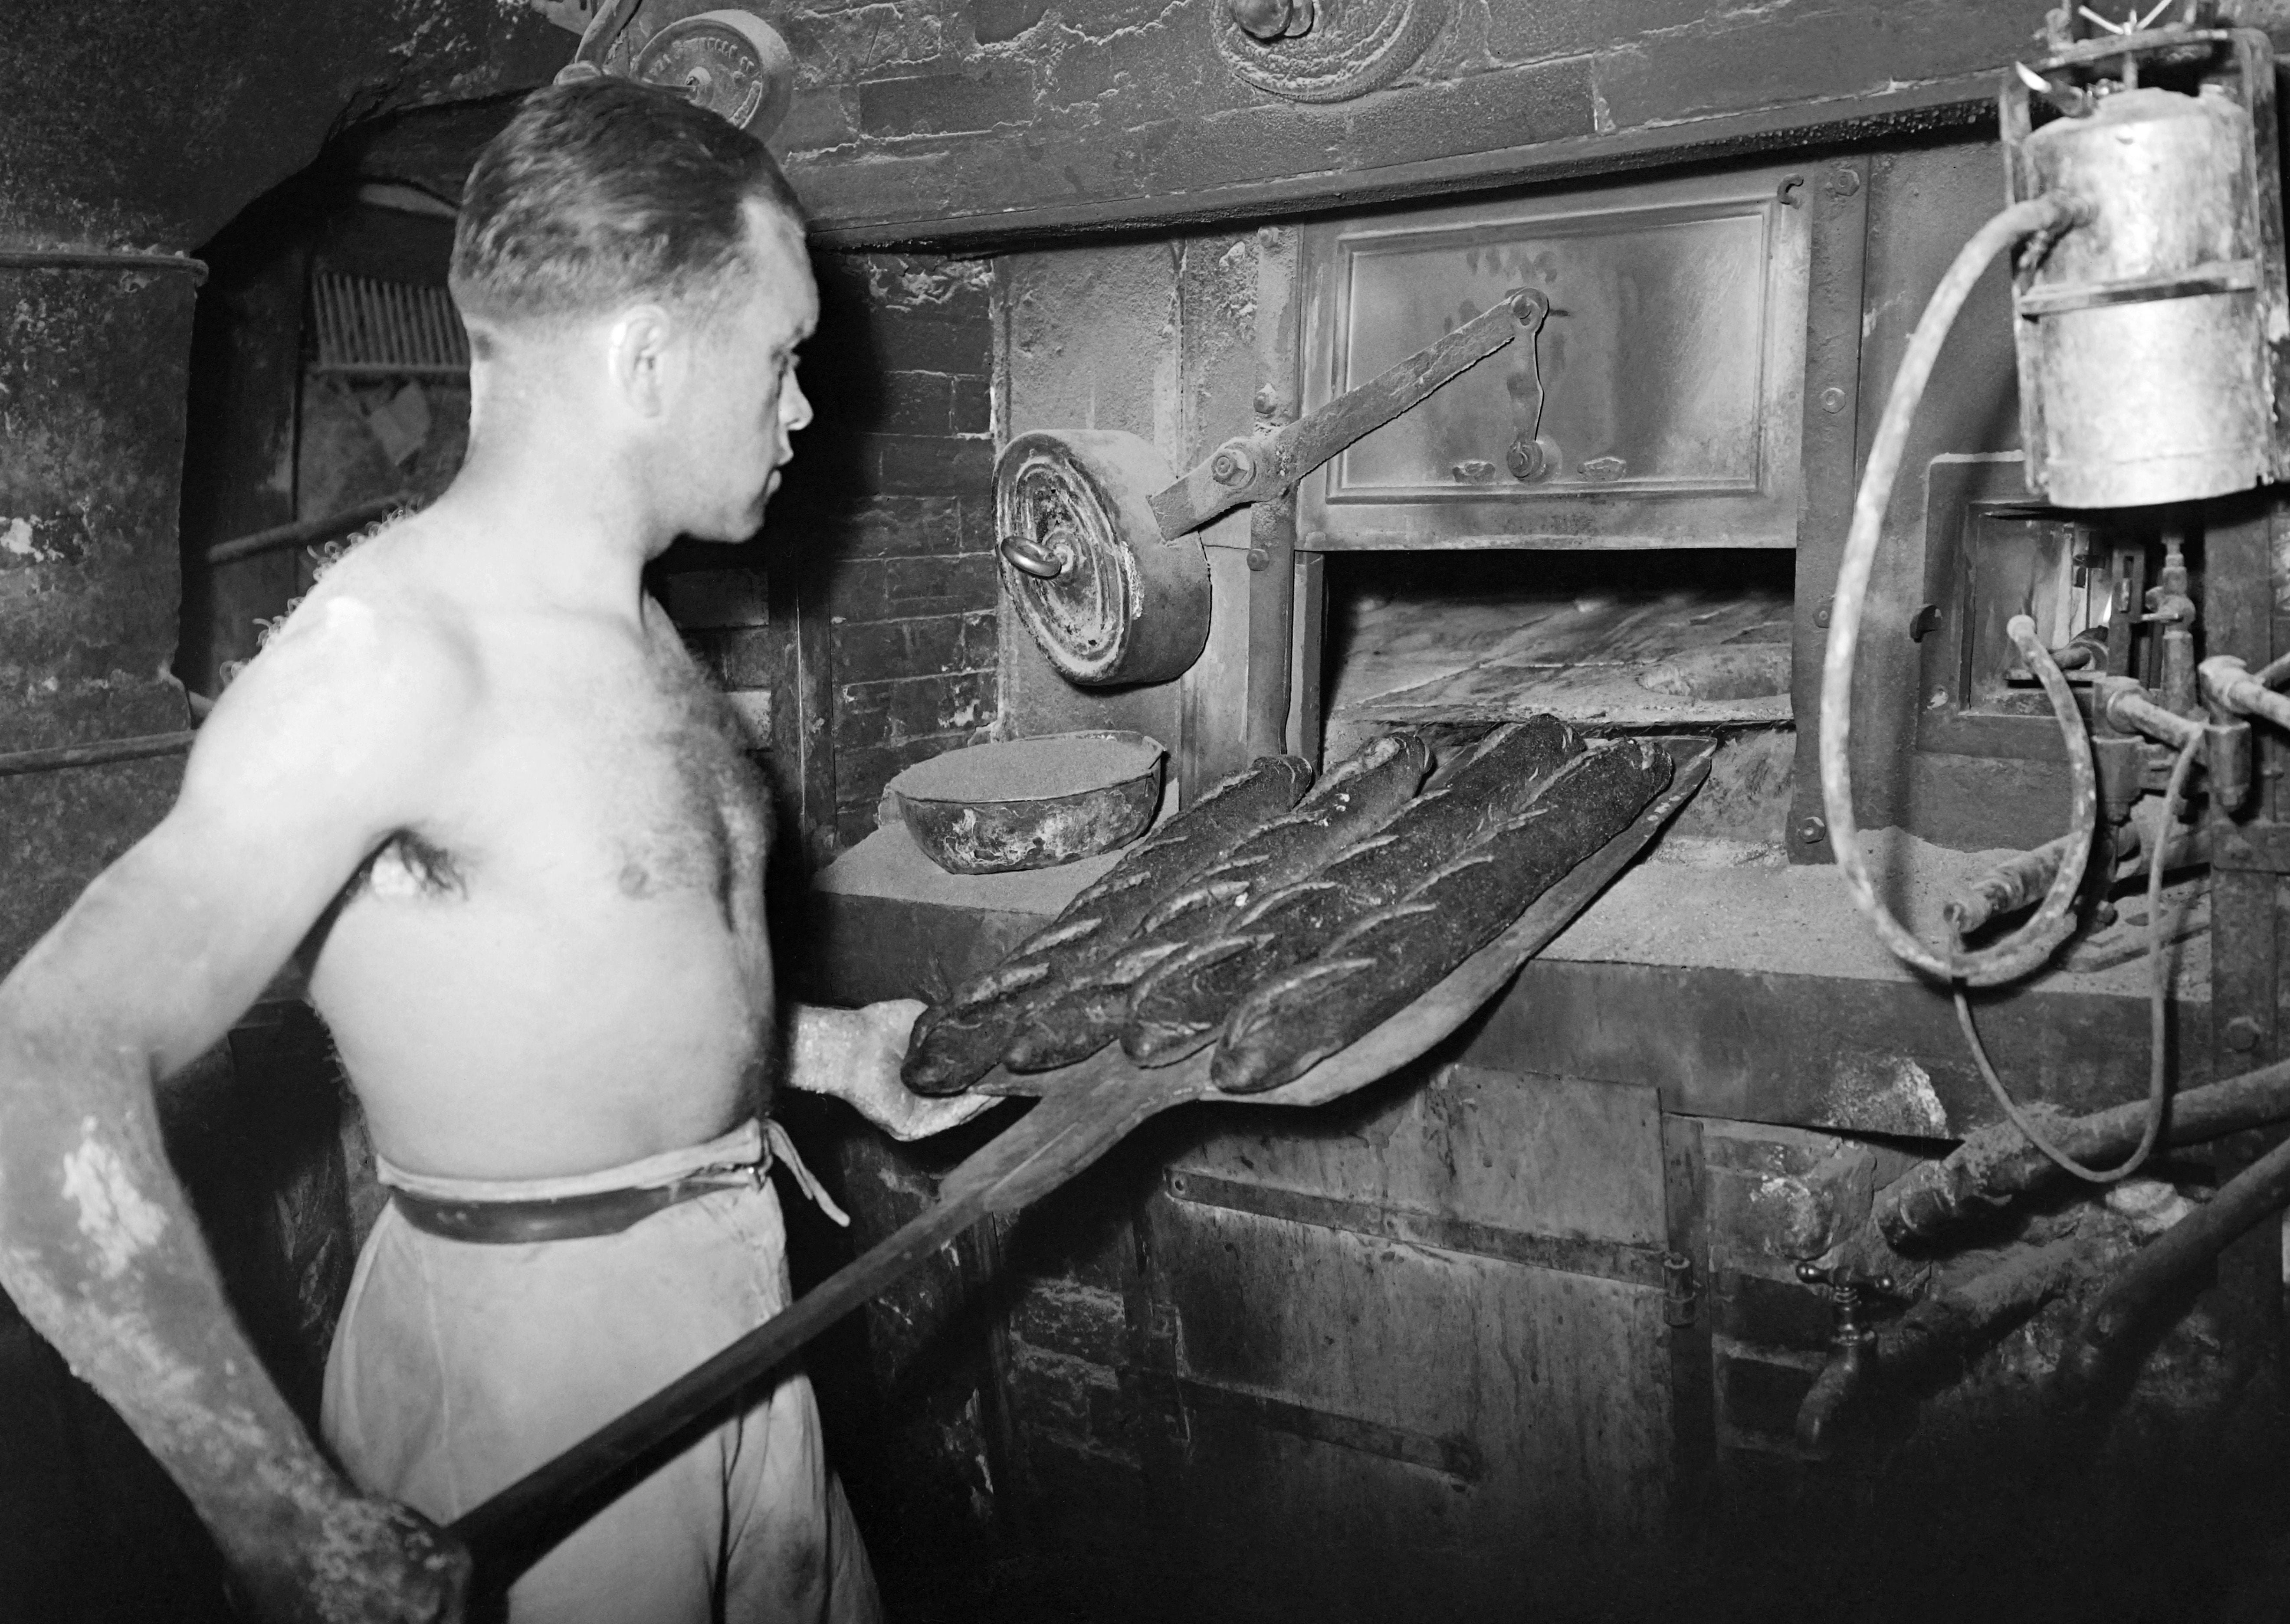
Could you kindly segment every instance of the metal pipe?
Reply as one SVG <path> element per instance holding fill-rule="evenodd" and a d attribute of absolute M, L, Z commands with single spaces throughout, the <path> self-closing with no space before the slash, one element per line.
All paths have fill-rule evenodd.
<path fill-rule="evenodd" d="M 2097 679 L 2093 686 L 2107 721 L 2124 732 L 2135 732 L 2178 749 L 2206 736 L 2202 722 L 2182 715 L 2149 697 L 2143 686 L 2132 677 L 2109 676 Z"/>
<path fill-rule="evenodd" d="M 2290 699 L 2276 692 L 2249 673 L 2245 661 L 2238 656 L 2218 654 L 2202 661 L 2199 670 L 2203 694 L 2211 702 L 2236 714 L 2257 716 L 2290 730 Z"/>
<path fill-rule="evenodd" d="M 2053 1300 L 2099 1260 L 2102 1243 L 2078 1237 L 2022 1252 L 1950 1291 L 1934 1292 L 1893 1323 L 1842 1342 L 1800 1404 L 1796 1423 L 1797 1440 L 1809 1453 L 1831 1454 L 1840 1426 L 1880 1379 L 1889 1387 L 1905 1388 L 1960 1368 L 1971 1355 Z"/>
<path fill-rule="evenodd" d="M 2206 1203 L 2140 1252 L 2115 1277 L 2064 1347 L 2055 1378 L 2060 1396 L 2071 1404 L 2086 1403 L 2107 1383 L 2130 1337 L 2180 1281 L 2214 1260 L 2228 1244 L 2290 1203 L 2290 1140 L 2284 1141 L 2238 1174 Z"/>
<path fill-rule="evenodd" d="M 1943 905 L 1943 916 L 1960 935 L 1970 935 L 1991 921 L 2033 905 L 2046 892 L 2066 857 L 2073 836 L 2063 836 L 2031 851 L 2013 856 L 1985 873 Z"/>
<path fill-rule="evenodd" d="M 1258 500 L 1250 511 L 1247 601 L 1248 650 L 1243 722 L 1246 756 L 1285 752 L 1293 663 L 1296 540 L 1294 475 L 1289 472 L 1277 492 Z M 1298 420 L 1299 361 L 1298 237 L 1293 228 L 1264 228 L 1257 233 L 1257 293 L 1254 334 L 1255 418 L 1258 433 L 1278 435 Z"/>
<path fill-rule="evenodd" d="M 2181 716 L 2194 716 L 2199 710 L 2193 634 L 2198 611 L 2189 594 L 2190 579 L 2183 554 L 2183 528 L 2172 529 L 2166 536 L 2166 558 L 2150 596 L 2150 620 L 2162 625 L 2160 691 L 2164 708 Z"/>
<path fill-rule="evenodd" d="M 139 736 L 0 754 L 0 778 L 154 757 L 188 752 L 196 736 L 191 731 Z"/>
<path fill-rule="evenodd" d="M 195 288 L 206 281 L 209 269 L 207 263 L 188 255 L 144 251 L 121 250 L 79 246 L 42 247 L 0 246 L 0 268 L 124 270 L 164 270 L 186 273 L 192 276 Z"/>
<path fill-rule="evenodd" d="M 319 518 L 296 521 L 235 538 L 211 548 L 205 556 L 209 564 L 220 564 L 268 552 L 328 540 L 385 517 L 396 509 L 416 504 L 418 498 L 402 492 Z"/>
<path fill-rule="evenodd" d="M 1877 1195 L 1871 1218 L 1888 1245 L 1906 1251 L 1945 1238 L 1976 1217 L 2054 1180 L 2056 1169 L 2007 1122 L 1974 1132 L 1945 1158 L 1923 1164 Z M 2282 1061 L 2176 1094 L 2172 1102 L 2164 1140 L 2174 1146 L 2201 1142 L 2290 1116 L 2290 1061 Z M 2079 1159 L 2111 1158 L 2128 1152 L 2142 1136 L 2148 1108 L 2142 1100 L 2074 1118 L 2043 1106 L 2030 1108 L 2046 1114 L 2054 1142 Z"/>
<path fill-rule="evenodd" d="M 1250 512 L 1248 625 L 1248 668 L 1245 726 L 1247 754 L 1251 758 L 1285 752 L 1293 649 L 1296 526 L 1294 492 L 1288 491 L 1256 504 Z"/>

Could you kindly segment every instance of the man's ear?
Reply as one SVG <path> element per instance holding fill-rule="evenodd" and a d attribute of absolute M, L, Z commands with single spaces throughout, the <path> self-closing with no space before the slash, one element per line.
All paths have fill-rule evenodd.
<path fill-rule="evenodd" d="M 647 304 L 630 308 L 615 319 L 609 334 L 607 358 L 613 381 L 625 404 L 637 416 L 649 420 L 662 417 L 680 380 L 681 355 L 675 340 L 679 336 L 674 318 L 661 306 Z"/>

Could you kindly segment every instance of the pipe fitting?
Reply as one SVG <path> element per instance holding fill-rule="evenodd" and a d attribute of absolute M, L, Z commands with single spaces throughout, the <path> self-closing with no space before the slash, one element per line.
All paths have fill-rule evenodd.
<path fill-rule="evenodd" d="M 2093 684 L 2094 696 L 2106 720 L 2121 732 L 2142 735 L 2174 748 L 2182 748 L 2206 735 L 2203 724 L 2175 714 L 2152 700 L 2142 684 L 2130 677 L 2108 676 L 2097 678 Z"/>
<path fill-rule="evenodd" d="M 2231 655 L 2216 655 L 2203 660 L 2198 668 L 2203 697 L 2216 708 L 2237 714 L 2258 716 L 2290 730 L 2290 700 L 2272 691 L 2249 674 L 2245 660 Z"/>

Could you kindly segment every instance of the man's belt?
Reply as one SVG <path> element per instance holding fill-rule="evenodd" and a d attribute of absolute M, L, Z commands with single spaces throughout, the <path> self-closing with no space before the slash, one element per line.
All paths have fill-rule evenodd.
<path fill-rule="evenodd" d="M 391 1187 L 389 1198 L 414 1228 L 443 1238 L 480 1244 L 523 1244 L 598 1237 L 616 1234 L 667 1208 L 719 1190 L 756 1188 L 756 1169 L 707 1172 L 655 1187 L 616 1189 L 548 1198 L 492 1200 L 445 1200 Z"/>

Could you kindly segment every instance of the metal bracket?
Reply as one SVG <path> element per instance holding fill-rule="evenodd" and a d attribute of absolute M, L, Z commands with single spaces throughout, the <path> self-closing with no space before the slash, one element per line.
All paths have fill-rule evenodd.
<path fill-rule="evenodd" d="M 1691 1258 L 1682 1252 L 1671 1252 L 1664 1255 L 1661 1263 L 1664 1284 L 1664 1324 L 1673 1328 L 1684 1328 L 1694 1324 L 1699 1291 Z"/>
<path fill-rule="evenodd" d="M 1280 428 L 1229 439 L 1184 476 L 1149 500 L 1163 535 L 1173 539 L 1200 527 L 1237 507 L 1275 498 L 1367 434 L 1403 414 L 1461 373 L 1523 334 L 1537 333 L 1549 313 L 1549 300 L 1537 289 L 1519 288 L 1509 292 L 1503 301 L 1362 385 Z"/>

